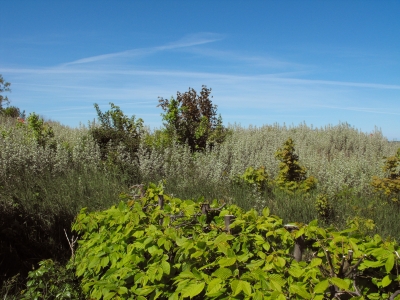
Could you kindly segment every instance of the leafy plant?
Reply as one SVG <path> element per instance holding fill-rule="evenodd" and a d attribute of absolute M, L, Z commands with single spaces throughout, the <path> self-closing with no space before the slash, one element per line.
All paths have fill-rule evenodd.
<path fill-rule="evenodd" d="M 21 112 L 19 108 L 14 106 L 9 106 L 7 107 L 2 109 L 1 113 L 5 116 L 13 118 L 17 118 L 19 117 L 24 118 L 25 112 L 26 111 Z"/>
<path fill-rule="evenodd" d="M 320 218 L 326 222 L 328 222 L 333 218 L 334 212 L 333 206 L 330 202 L 329 196 L 328 195 L 323 193 L 324 194 L 318 194 L 315 200 L 315 206 L 317 211 Z"/>
<path fill-rule="evenodd" d="M 298 161 L 299 157 L 295 152 L 294 144 L 293 140 L 290 138 L 284 143 L 283 148 L 279 148 L 275 153 L 275 157 L 280 161 L 278 174 L 274 181 L 275 184 L 280 188 L 287 191 L 292 192 L 298 191 L 307 192 L 312 189 L 316 187 L 316 179 L 312 176 L 306 177 L 307 172 L 306 168 L 300 165 Z"/>
<path fill-rule="evenodd" d="M 7 92 L 11 92 L 10 86 L 12 85 L 8 82 L 5 82 L 4 79 L 0 73 L 0 93 Z M 4 109 L 3 108 L 3 103 L 4 103 L 8 104 L 9 102 L 7 95 L 5 98 L 4 96 L 0 94 L 0 110 Z"/>
<path fill-rule="evenodd" d="M 249 185 L 255 185 L 259 191 L 264 190 L 268 187 L 269 179 L 268 173 L 266 173 L 265 168 L 264 166 L 259 167 L 261 168 L 255 169 L 252 167 L 248 167 L 245 172 L 241 175 L 237 176 L 234 180 L 239 183 L 243 182 Z"/>
<path fill-rule="evenodd" d="M 52 127 L 48 124 L 44 122 L 43 118 L 40 118 L 39 115 L 38 115 L 33 112 L 28 116 L 27 121 L 28 128 L 31 130 L 35 139 L 40 146 L 44 147 L 47 145 L 54 148 L 56 144 L 52 140 L 53 137 L 54 139 L 54 132 Z"/>
<path fill-rule="evenodd" d="M 106 159 L 110 152 L 114 151 L 119 145 L 123 146 L 124 150 L 128 152 L 131 156 L 133 158 L 139 146 L 141 133 L 143 126 L 143 120 L 139 118 L 136 121 L 135 116 L 129 117 L 125 115 L 120 108 L 112 103 L 110 103 L 111 109 L 103 113 L 99 108 L 98 104 L 94 104 L 98 116 L 99 126 L 90 126 L 90 132 L 100 148 L 101 154 L 103 159 Z"/>
<path fill-rule="evenodd" d="M 395 202 L 399 201 L 400 187 L 400 147 L 397 151 L 396 155 L 385 158 L 386 159 L 383 167 L 382 168 L 387 177 L 383 178 L 380 178 L 376 176 L 373 177 L 371 184 L 375 189 L 375 191 L 380 192 L 389 197 Z"/>
<path fill-rule="evenodd" d="M 383 241 L 377 234 L 372 238 L 361 234 L 355 227 L 336 232 L 333 228 L 323 229 L 314 221 L 307 225 L 284 226 L 280 218 L 269 214 L 269 209 L 265 208 L 260 216 L 255 210 L 244 211 L 232 204 L 221 208 L 210 221 L 206 214 L 219 206 L 216 200 L 207 208 L 193 201 L 174 198 L 164 194 L 161 186 L 150 185 L 144 195 L 138 199 L 125 194 L 121 196 L 121 203 L 105 211 L 88 213 L 83 208 L 72 228 L 81 235 L 75 258 L 76 275 L 82 280 L 82 289 L 87 296 L 97 299 L 205 299 L 347 299 L 354 297 L 361 299 L 393 299 L 399 292 L 400 277 L 398 263 L 400 259 L 398 245 L 392 241 Z M 307 255 L 301 255 L 299 261 L 294 259 L 294 254 L 300 247 L 300 253 L 308 251 Z M 226 218 L 234 221 L 227 227 Z"/>
<path fill-rule="evenodd" d="M 211 89 L 207 89 L 207 87 L 203 85 L 199 96 L 193 88 L 189 88 L 189 91 L 182 94 L 179 91 L 175 100 L 172 96 L 170 100 L 159 97 L 159 105 L 165 113 L 162 115 L 167 132 L 172 136 L 176 136 L 178 141 L 182 144 L 187 144 L 190 148 L 192 152 L 197 151 L 201 151 L 206 148 L 207 142 L 211 147 L 215 144 L 221 143 L 224 139 L 226 131 L 222 124 L 222 116 L 217 117 L 217 106 L 212 104 L 210 97 Z"/>
<path fill-rule="evenodd" d="M 29 272 L 27 285 L 27 289 L 23 291 L 21 299 L 25 300 L 40 299 L 85 299 L 80 289 L 79 282 L 76 278 L 71 264 L 68 264 L 64 267 L 55 262 L 50 259 L 44 260 L 39 263 L 40 267 L 36 270 Z"/>

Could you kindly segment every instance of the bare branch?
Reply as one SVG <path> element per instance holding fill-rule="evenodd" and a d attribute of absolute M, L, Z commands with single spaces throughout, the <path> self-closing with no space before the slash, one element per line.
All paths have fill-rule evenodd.
<path fill-rule="evenodd" d="M 331 270 L 331 274 L 330 272 L 331 277 L 336 277 L 336 275 L 334 269 L 334 268 L 331 257 L 330 258 L 329 250 L 325 250 L 325 255 L 326 257 Z"/>
<path fill-rule="evenodd" d="M 76 243 L 78 239 L 78 238 L 77 236 L 74 240 L 74 236 L 72 236 L 71 241 L 68 237 L 66 230 L 64 228 L 65 235 L 69 244 L 72 254 L 72 260 L 74 257 L 74 248 Z"/>
<path fill-rule="evenodd" d="M 397 290 L 395 293 L 390 296 L 389 300 L 394 300 L 397 295 L 400 295 L 400 290 Z"/>
<path fill-rule="evenodd" d="M 366 256 L 367 255 L 363 255 L 358 261 L 356 264 L 349 268 L 348 272 L 345 275 L 345 277 L 349 277 L 353 272 L 354 271 L 355 271 L 364 259 Z"/>

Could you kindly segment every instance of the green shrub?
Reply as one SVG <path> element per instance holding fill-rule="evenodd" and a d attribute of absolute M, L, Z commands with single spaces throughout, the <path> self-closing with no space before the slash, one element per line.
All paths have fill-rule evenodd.
<path fill-rule="evenodd" d="M 133 158 L 134 158 L 139 146 L 141 133 L 143 126 L 143 120 L 141 119 L 136 120 L 134 116 L 130 117 L 124 115 L 120 107 L 110 103 L 111 109 L 103 113 L 101 111 L 98 104 L 94 104 L 98 117 L 100 123 L 99 126 L 94 125 L 90 127 L 90 132 L 94 139 L 100 147 L 101 155 L 103 159 L 106 159 L 109 153 L 115 150 L 118 146 L 122 145 L 124 151 L 126 151 Z"/>
<path fill-rule="evenodd" d="M 176 137 L 179 143 L 189 145 L 191 152 L 198 151 L 202 151 L 206 149 L 207 143 L 211 148 L 215 145 L 223 142 L 226 134 L 226 130 L 222 124 L 222 116 L 217 117 L 217 106 L 212 104 L 210 97 L 211 89 L 207 89 L 207 87 L 203 85 L 199 96 L 194 89 L 189 88 L 189 91 L 182 94 L 179 91 L 175 100 L 172 96 L 170 100 L 159 97 L 159 105 L 165 113 L 162 114 L 166 129 L 168 133 L 171 137 Z"/>
<path fill-rule="evenodd" d="M 4 116 L 10 117 L 13 118 L 17 118 L 19 117 L 24 118 L 25 112 L 21 112 L 19 108 L 14 106 L 9 106 L 7 107 L 2 109 L 1 112 Z"/>
<path fill-rule="evenodd" d="M 21 300 L 44 299 L 86 299 L 83 295 L 78 281 L 74 274 L 71 263 L 66 266 L 62 266 L 50 259 L 47 260 L 44 260 L 39 263 L 39 268 L 30 272 L 29 272 L 26 290 L 22 292 Z"/>
<path fill-rule="evenodd" d="M 379 178 L 378 176 L 373 176 L 371 184 L 375 189 L 375 191 L 380 192 L 389 197 L 394 201 L 397 202 L 399 201 L 400 189 L 400 147 L 397 151 L 396 155 L 385 158 L 386 159 L 383 167 L 382 168 L 387 177 L 383 178 Z"/>
<path fill-rule="evenodd" d="M 35 114 L 36 113 L 32 113 L 28 116 L 27 121 L 27 125 L 33 134 L 34 139 L 37 141 L 38 145 L 42 146 L 43 147 L 48 146 L 52 148 L 56 148 L 54 139 L 53 141 L 54 135 L 53 128 L 48 124 L 44 122 L 43 118 L 40 118 L 39 115 Z"/>
<path fill-rule="evenodd" d="M 248 167 L 244 173 L 235 177 L 234 180 L 237 183 L 244 183 L 248 185 L 253 186 L 255 185 L 258 191 L 264 191 L 268 188 L 270 183 L 268 173 L 266 173 L 265 168 L 263 165 L 261 168 L 255 169 L 252 167 Z"/>
<path fill-rule="evenodd" d="M 397 292 L 400 283 L 399 268 L 399 247 L 394 241 L 384 241 L 377 235 L 370 237 L 362 235 L 355 226 L 342 231 L 336 231 L 332 228 L 322 229 L 315 220 L 307 225 L 283 226 L 282 219 L 269 213 L 269 209 L 265 208 L 260 216 L 255 210 L 244 211 L 232 204 L 221 208 L 210 221 L 201 211 L 201 204 L 193 201 L 174 198 L 164 194 L 163 209 L 159 205 L 159 197 L 164 191 L 151 184 L 144 196 L 138 199 L 123 195 L 120 204 L 102 212 L 87 213 L 83 208 L 72 228 L 81 236 L 75 258 L 76 275 L 81 279 L 83 292 L 89 297 L 96 299 L 184 299 L 188 298 L 201 299 L 346 299 L 353 297 L 375 299 L 386 299 Z M 294 248 L 301 244 L 301 248 L 299 261 L 294 259 Z M 225 217 L 232 219 L 229 215 L 234 215 L 233 223 L 226 230 Z M 211 207 L 218 207 L 218 202 L 214 201 Z"/>
<path fill-rule="evenodd" d="M 315 200 L 315 206 L 319 216 L 323 221 L 327 223 L 327 222 L 331 221 L 334 215 L 334 211 L 332 203 L 331 203 L 328 195 L 326 194 L 318 194 Z"/>
<path fill-rule="evenodd" d="M 292 193 L 296 191 L 307 192 L 312 189 L 316 187 L 316 179 L 312 176 L 308 177 L 306 176 L 307 172 L 305 167 L 301 166 L 298 161 L 299 158 L 297 154 L 295 154 L 294 144 L 293 140 L 290 138 L 284 143 L 283 148 L 278 149 L 275 154 L 275 157 L 280 161 L 278 174 L 274 181 L 275 185 L 282 189 Z"/>

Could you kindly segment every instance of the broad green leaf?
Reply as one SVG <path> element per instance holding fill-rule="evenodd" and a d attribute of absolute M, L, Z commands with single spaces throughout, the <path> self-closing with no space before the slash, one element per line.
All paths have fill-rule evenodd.
<path fill-rule="evenodd" d="M 222 267 L 230 266 L 234 264 L 236 262 L 236 258 L 234 257 L 230 257 L 226 258 L 223 258 L 218 261 L 218 264 Z"/>
<path fill-rule="evenodd" d="M 317 266 L 321 265 L 322 261 L 322 259 L 318 258 L 313 258 L 308 266 L 309 267 L 311 268 Z"/>
<path fill-rule="evenodd" d="M 277 291 L 282 292 L 282 287 L 281 282 L 275 279 L 270 277 L 269 281 L 270 285 L 273 289 Z"/>
<path fill-rule="evenodd" d="M 102 258 L 101 261 L 101 265 L 102 267 L 106 267 L 108 265 L 109 261 L 109 257 L 107 256 L 106 256 Z"/>
<path fill-rule="evenodd" d="M 203 279 L 202 274 L 203 273 L 201 273 L 197 270 L 198 269 L 194 267 L 192 270 L 193 275 L 197 278 L 195 279 L 201 280 Z"/>
<path fill-rule="evenodd" d="M 207 295 L 216 293 L 220 290 L 222 286 L 221 284 L 222 280 L 218 278 L 213 278 L 208 284 L 207 291 Z"/>
<path fill-rule="evenodd" d="M 346 290 L 349 288 L 349 283 L 342 279 L 335 277 L 333 277 L 329 279 L 330 283 L 337 286 L 337 287 L 341 289 Z"/>
<path fill-rule="evenodd" d="M 394 254 L 391 253 L 388 257 L 385 264 L 385 269 L 387 273 L 391 273 L 390 272 L 393 268 L 395 260 Z"/>
<path fill-rule="evenodd" d="M 246 295 L 250 296 L 252 293 L 252 289 L 250 283 L 246 281 L 241 280 L 240 284 L 242 285 L 242 289 Z"/>
<path fill-rule="evenodd" d="M 117 294 L 121 294 L 120 295 L 128 293 L 128 289 L 125 287 L 119 287 L 117 292 L 119 293 Z"/>
<path fill-rule="evenodd" d="M 279 267 L 283 268 L 286 264 L 286 260 L 284 258 L 280 257 L 276 257 L 274 260 L 274 264 L 278 267 Z"/>
<path fill-rule="evenodd" d="M 296 267 L 294 267 L 293 264 L 289 270 L 289 274 L 294 277 L 297 278 L 301 277 L 304 274 L 305 270 L 304 268 Z"/>
<path fill-rule="evenodd" d="M 246 265 L 247 268 L 251 270 L 254 269 L 256 269 L 262 266 L 263 264 L 264 266 L 265 261 L 263 260 L 256 260 Z"/>
<path fill-rule="evenodd" d="M 232 276 L 232 271 L 230 269 L 226 268 L 220 268 L 216 270 L 212 275 L 216 277 L 222 279 L 220 280 L 224 280 Z"/>
<path fill-rule="evenodd" d="M 170 265 L 167 261 L 163 260 L 161 263 L 161 266 L 164 273 L 168 275 L 170 274 Z"/>
<path fill-rule="evenodd" d="M 321 294 L 325 292 L 325 291 L 329 286 L 329 281 L 327 280 L 322 280 L 324 281 L 320 281 L 314 288 L 314 293 L 319 294 Z"/>
<path fill-rule="evenodd" d="M 365 260 L 361 265 L 365 266 L 369 268 L 376 268 L 384 265 L 383 261 L 373 261 Z"/>
<path fill-rule="evenodd" d="M 106 300 L 113 299 L 116 294 L 115 292 L 108 292 L 104 293 L 103 291 L 103 299 Z"/>
<path fill-rule="evenodd" d="M 286 300 L 286 298 L 284 294 L 282 292 L 278 291 L 273 291 L 270 296 L 271 299 L 282 300 Z M 266 299 L 265 297 L 262 299 Z"/>
<path fill-rule="evenodd" d="M 265 207 L 262 212 L 262 213 L 264 217 L 268 217 L 270 215 L 270 211 L 268 207 Z"/>
<path fill-rule="evenodd" d="M 294 284 L 292 285 L 290 285 L 289 290 L 290 292 L 298 295 L 305 299 L 311 299 L 312 297 L 308 292 L 305 287 L 300 285 Z"/>
<path fill-rule="evenodd" d="M 227 242 L 229 240 L 233 240 L 231 239 L 235 238 L 230 235 L 225 234 L 227 233 L 223 233 L 219 235 L 214 241 L 214 245 L 218 245 L 220 243 Z"/>
<path fill-rule="evenodd" d="M 242 290 L 242 285 L 239 283 L 242 281 L 238 280 L 233 280 L 231 283 L 231 288 L 233 293 L 232 296 L 235 296 L 239 294 Z"/>
<path fill-rule="evenodd" d="M 200 250 L 197 251 L 191 255 L 191 258 L 195 258 L 199 257 L 203 255 L 204 251 Z"/>
<path fill-rule="evenodd" d="M 393 280 L 391 280 L 389 275 L 386 275 L 382 280 L 381 285 L 382 283 L 382 287 L 385 287 L 389 285 L 392 281 Z"/>
<path fill-rule="evenodd" d="M 189 297 L 191 298 L 201 293 L 205 286 L 205 282 L 201 282 L 199 283 L 194 283 L 190 284 L 183 289 L 182 292 L 182 297 Z"/>
<path fill-rule="evenodd" d="M 142 296 L 146 296 L 153 292 L 156 287 L 154 286 L 146 286 L 144 287 L 135 289 L 134 292 L 137 295 Z"/>
<path fill-rule="evenodd" d="M 263 250 L 269 251 L 270 249 L 270 244 L 267 242 L 266 242 L 261 246 L 265 249 Z"/>

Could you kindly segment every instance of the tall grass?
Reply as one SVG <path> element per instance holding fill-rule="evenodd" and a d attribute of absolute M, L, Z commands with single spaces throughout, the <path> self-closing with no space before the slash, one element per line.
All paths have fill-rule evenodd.
<path fill-rule="evenodd" d="M 87 207 L 91 210 L 104 209 L 118 202 L 118 194 L 127 189 L 123 175 L 100 161 L 99 150 L 97 146 L 88 134 L 88 130 L 84 127 L 73 129 L 59 125 L 53 124 L 56 134 L 51 148 L 39 146 L 32 133 L 26 125 L 17 125 L 15 120 L 2 117 L 0 121 L 0 256 L 0 282 L 20 272 L 23 279 L 29 270 L 39 261 L 46 258 L 54 258 L 60 261 L 68 260 L 71 254 L 64 230 L 71 236 L 70 229 L 72 220 L 82 207 Z"/>
<path fill-rule="evenodd" d="M 335 226 L 343 228 L 352 218 L 359 217 L 373 220 L 377 226 L 370 233 L 376 232 L 399 239 L 400 226 L 397 221 L 398 206 L 375 194 L 370 184 L 372 176 L 384 176 L 382 169 L 383 157 L 393 155 L 400 145 L 389 142 L 377 128 L 371 133 L 364 133 L 345 123 L 321 128 L 314 128 L 303 123 L 297 126 L 282 126 L 278 124 L 246 128 L 236 125 L 230 126 L 231 133 L 224 143 L 207 152 L 191 154 L 187 147 L 175 144 L 171 147 L 149 151 L 147 145 L 142 145 L 139 156 L 141 174 L 144 181 L 156 181 L 165 178 L 168 192 L 181 197 L 197 198 L 202 195 L 209 199 L 214 198 L 225 199 L 246 208 L 265 206 L 270 206 L 273 212 L 289 222 L 308 222 L 319 217 L 315 204 L 315 198 L 318 193 L 328 194 L 333 205 L 335 217 L 325 221 Z M 311 196 L 290 195 L 278 191 L 254 197 L 251 190 L 246 190 L 232 185 L 232 177 L 243 173 L 249 165 L 255 168 L 264 166 L 272 179 L 278 174 L 278 162 L 274 155 L 276 151 L 290 137 L 294 140 L 296 151 L 300 158 L 300 163 L 308 169 L 308 174 L 317 178 L 318 182 L 317 190 Z"/>
<path fill-rule="evenodd" d="M 334 208 L 333 218 L 323 221 L 328 225 L 343 227 L 356 217 L 374 220 L 376 227 L 367 231 L 399 239 L 400 226 L 397 221 L 400 206 L 374 193 L 370 185 L 372 176 L 382 176 L 382 157 L 394 155 L 399 145 L 387 141 L 379 130 L 369 133 L 362 132 L 344 123 L 322 128 L 314 128 L 305 124 L 293 126 L 270 125 L 244 128 L 238 125 L 229 126 L 230 133 L 225 142 L 208 151 L 192 154 L 188 147 L 177 144 L 164 147 L 153 147 L 143 139 L 136 157 L 131 157 L 121 147 L 113 151 L 113 158 L 106 161 L 101 160 L 100 150 L 86 127 L 70 128 L 55 122 L 50 122 L 55 134 L 50 146 L 39 146 L 32 133 L 26 125 L 17 125 L 16 120 L 0 117 L 0 239 L 0 264 L 1 274 L 0 282 L 19 272 L 23 278 L 33 265 L 44 258 L 68 259 L 71 253 L 63 229 L 71 236 L 69 229 L 75 215 L 83 207 L 93 210 L 103 209 L 117 203 L 119 192 L 128 191 L 133 179 L 143 183 L 166 180 L 166 192 L 185 199 L 203 197 L 207 200 L 218 199 L 241 206 L 247 209 L 268 206 L 273 213 L 283 218 L 285 222 L 308 222 L 319 217 L 315 205 L 315 198 L 318 193 L 328 194 Z M 258 167 L 264 166 L 272 179 L 278 174 L 278 162 L 273 155 L 289 137 L 293 138 L 301 164 L 307 167 L 309 173 L 318 179 L 317 190 L 308 195 L 293 195 L 277 190 L 257 194 L 251 187 L 239 186 L 231 182 L 233 177 L 244 172 L 248 166 Z"/>

